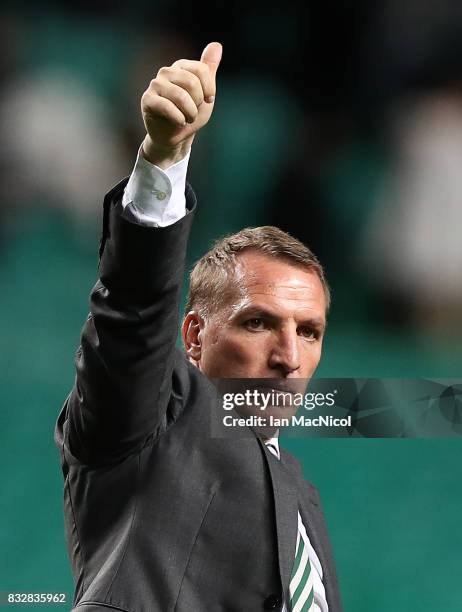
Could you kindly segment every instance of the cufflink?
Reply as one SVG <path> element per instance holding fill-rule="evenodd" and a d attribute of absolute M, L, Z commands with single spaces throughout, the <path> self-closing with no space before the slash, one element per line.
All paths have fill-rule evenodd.
<path fill-rule="evenodd" d="M 156 197 L 156 199 L 161 201 L 165 199 L 167 196 L 167 194 L 163 191 L 157 190 L 155 189 L 151 191 Z"/>

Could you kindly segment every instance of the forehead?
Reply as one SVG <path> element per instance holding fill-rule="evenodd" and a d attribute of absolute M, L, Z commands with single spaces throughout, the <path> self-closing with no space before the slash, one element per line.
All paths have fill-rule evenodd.
<path fill-rule="evenodd" d="M 323 285 L 316 272 L 290 263 L 284 260 L 253 251 L 245 251 L 237 256 L 237 260 L 235 277 L 239 289 L 237 301 L 234 305 L 234 309 L 240 309 L 257 303 L 263 305 L 272 305 L 281 310 L 304 310 L 315 311 L 316 315 L 324 318 L 326 307 L 326 299 Z"/>

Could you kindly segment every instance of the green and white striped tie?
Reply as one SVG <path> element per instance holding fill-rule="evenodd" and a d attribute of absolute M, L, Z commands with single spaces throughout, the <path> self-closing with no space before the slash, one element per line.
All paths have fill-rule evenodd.
<path fill-rule="evenodd" d="M 311 565 L 308 554 L 308 550 L 302 537 L 299 528 L 297 537 L 296 552 L 289 589 L 292 612 L 312 612 L 314 609 L 314 601 L 313 578 L 311 570 Z"/>

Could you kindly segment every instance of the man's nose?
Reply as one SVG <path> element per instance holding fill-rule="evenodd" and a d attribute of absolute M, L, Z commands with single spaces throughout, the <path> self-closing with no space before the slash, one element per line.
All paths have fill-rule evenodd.
<path fill-rule="evenodd" d="M 272 348 L 269 359 L 269 368 L 277 370 L 284 375 L 295 373 L 300 369 L 300 361 L 299 338 L 295 329 L 286 329 L 279 332 L 276 337 L 274 346 Z"/>

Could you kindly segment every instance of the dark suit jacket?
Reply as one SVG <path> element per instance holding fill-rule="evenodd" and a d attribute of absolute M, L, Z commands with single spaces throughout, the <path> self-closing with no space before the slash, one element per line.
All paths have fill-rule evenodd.
<path fill-rule="evenodd" d="M 192 213 L 168 228 L 154 229 L 130 223 L 120 216 L 124 181 L 106 195 L 99 279 L 91 295 L 91 312 L 84 327 L 76 360 L 77 378 L 58 420 L 55 437 L 60 449 L 65 483 L 65 522 L 68 547 L 76 584 L 75 605 L 79 612 L 118 610 L 130 612 L 254 612 L 266 609 L 279 610 L 287 591 L 294 558 L 298 506 L 322 566 L 330 612 L 339 612 L 340 605 L 333 561 L 317 490 L 302 479 L 297 461 L 284 452 L 279 462 L 256 437 L 225 439 L 211 436 L 210 420 L 220 400 L 216 390 L 176 347 L 179 303 L 187 239 L 192 218 Z M 195 207 L 195 195 L 187 186 L 187 209 Z"/>

